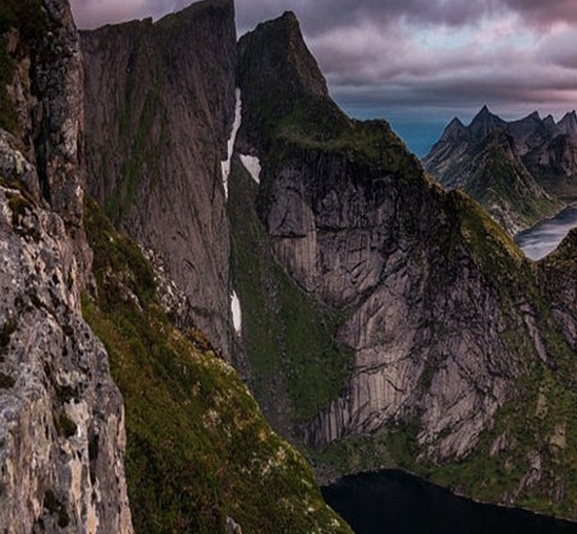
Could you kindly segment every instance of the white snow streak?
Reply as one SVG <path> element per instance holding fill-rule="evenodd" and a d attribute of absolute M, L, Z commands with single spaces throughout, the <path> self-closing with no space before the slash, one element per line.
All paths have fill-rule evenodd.
<path fill-rule="evenodd" d="M 241 333 L 242 319 L 240 301 L 235 291 L 232 292 L 231 299 L 231 309 L 233 320 L 233 325 L 236 332 L 239 336 Z"/>
<path fill-rule="evenodd" d="M 235 104 L 235 116 L 231 133 L 227 146 L 227 160 L 221 162 L 222 170 L 223 183 L 225 191 L 225 196 L 228 200 L 228 183 L 231 167 L 231 161 L 236 137 L 241 124 L 242 111 L 241 90 L 237 88 L 235 91 L 236 106 Z"/>
<path fill-rule="evenodd" d="M 259 158 L 254 156 L 246 155 L 240 155 L 241 162 L 247 170 L 251 175 L 254 181 L 258 184 L 260 183 L 260 178 L 261 166 Z"/>

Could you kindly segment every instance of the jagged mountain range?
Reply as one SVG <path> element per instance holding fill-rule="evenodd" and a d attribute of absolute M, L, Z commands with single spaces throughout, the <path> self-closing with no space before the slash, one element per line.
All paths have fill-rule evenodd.
<path fill-rule="evenodd" d="M 528 262 L 509 236 L 463 191 L 443 191 L 384 121 L 358 121 L 347 117 L 332 100 L 319 67 L 306 46 L 294 13 L 266 22 L 236 41 L 233 0 L 207 0 L 160 20 L 109 26 L 77 36 L 67 2 L 28 0 L 42 22 L 31 38 L 23 28 L 20 48 L 6 47 L 14 77 L 6 96 L 17 122 L 5 122 L 0 152 L 4 303 L 0 311 L 0 427 L 1 521 L 14 532 L 285 532 L 350 532 L 346 524 L 325 505 L 304 457 L 270 429 L 269 424 L 306 454 L 319 480 L 390 465 L 412 470 L 476 498 L 577 518 L 577 333 L 575 236 L 572 232 L 556 253 L 539 263 Z M 503 132 L 502 122 L 485 110 L 471 130 L 455 122 L 446 140 L 484 135 L 495 153 L 535 157 L 545 169 L 534 134 Z M 574 122 L 570 116 L 557 127 L 570 138 Z M 6 26 L 13 29 L 23 15 L 16 9 Z M 245 380 L 261 407 L 267 423 L 239 376 Z M 531 179 L 518 169 L 520 184 Z M 88 190 L 98 202 L 81 199 Z"/>
<path fill-rule="evenodd" d="M 569 111 L 557 124 L 551 115 L 543 119 L 535 112 L 520 120 L 508 122 L 493 114 L 484 106 L 467 127 L 458 118 L 454 118 L 445 129 L 441 137 L 423 159 L 424 167 L 447 189 L 461 188 L 479 202 L 511 236 L 557 213 L 566 203 L 574 202 L 577 189 L 575 178 L 577 170 L 577 114 Z"/>

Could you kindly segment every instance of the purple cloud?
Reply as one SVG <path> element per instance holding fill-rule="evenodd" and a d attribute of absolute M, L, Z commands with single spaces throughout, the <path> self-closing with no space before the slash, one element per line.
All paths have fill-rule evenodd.
<path fill-rule="evenodd" d="M 388 113 L 412 113 L 416 115 L 440 109 L 448 117 L 463 109 L 477 110 L 484 103 L 488 103 L 498 112 L 539 109 L 543 114 L 577 108 L 577 56 L 574 52 L 574 44 L 577 40 L 577 2 L 571 0 L 395 0 L 236 0 L 237 24 L 240 33 L 253 28 L 258 22 L 279 16 L 285 10 L 294 10 L 300 21 L 307 41 L 327 78 L 332 92 L 339 102 L 349 109 L 384 110 Z M 103 23 L 150 16 L 156 18 L 189 5 L 188 0 L 71 0 L 80 27 L 94 27 Z"/>

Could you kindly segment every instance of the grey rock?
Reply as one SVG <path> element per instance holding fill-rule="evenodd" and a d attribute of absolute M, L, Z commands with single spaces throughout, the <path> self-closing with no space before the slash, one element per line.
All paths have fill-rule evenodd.
<path fill-rule="evenodd" d="M 258 207 L 275 259 L 300 286 L 324 305 L 346 309 L 348 318 L 337 333 L 338 340 L 356 351 L 350 379 L 339 396 L 311 422 L 301 425 L 302 437 L 309 446 L 320 448 L 350 435 L 363 436 L 389 425 L 410 425 L 416 429 L 423 461 L 446 461 L 465 458 L 478 445 L 481 434 L 493 427 L 498 409 L 516 392 L 513 385 L 528 361 L 537 361 L 542 348 L 531 318 L 535 310 L 510 303 L 494 277 L 499 269 L 492 258 L 505 256 L 520 270 L 526 269 L 521 252 L 477 206 L 460 192 L 445 193 L 428 177 L 415 158 L 410 155 L 385 122 L 357 123 L 342 116 L 330 99 L 309 82 L 321 76 L 315 63 L 308 60 L 298 28 L 287 14 L 243 37 L 239 43 L 243 120 L 238 144 L 245 150 L 259 154 L 263 162 Z M 264 91 L 273 96 L 268 108 L 277 110 L 273 95 L 283 94 L 284 115 L 277 130 L 259 119 Z M 485 131 L 497 122 L 486 109 L 470 133 L 455 121 L 447 137 L 466 140 Z M 300 125 L 297 118 L 300 109 L 321 110 L 327 122 Z M 511 329 L 528 340 L 526 351 L 520 355 L 504 335 Z M 371 135 L 378 139 L 365 152 L 354 144 L 356 139 L 366 140 Z M 294 79 L 286 91 L 286 73 L 296 64 L 307 67 L 292 72 Z M 476 248 L 486 241 L 491 251 Z M 332 143 L 342 143 L 342 150 L 335 150 Z"/>
<path fill-rule="evenodd" d="M 0 527 L 9 532 L 26 534 L 33 532 L 131 533 L 132 529 L 124 473 L 123 457 L 125 442 L 122 399 L 111 379 L 105 350 L 81 318 L 79 275 L 73 242 L 67 233 L 64 221 L 55 213 L 38 208 L 17 190 L 0 186 L 0 285 L 3 298 L 0 304 L 0 484 Z"/>
<path fill-rule="evenodd" d="M 170 15 L 154 24 L 149 20 L 108 27 L 81 34 L 85 60 L 86 152 L 90 193 L 103 205 L 115 224 L 146 249 L 153 249 L 165 266 L 168 275 L 192 304 L 192 322 L 206 333 L 216 347 L 229 359 L 234 333 L 230 309 L 229 231 L 220 161 L 226 159 L 227 142 L 234 116 L 235 92 L 236 39 L 232 0 L 211 0 L 193 5 L 177 15 Z"/>
<path fill-rule="evenodd" d="M 32 116 L 36 164 L 43 196 L 54 210 L 62 217 L 73 240 L 79 265 L 82 284 L 86 285 L 89 281 L 91 265 L 91 251 L 87 244 L 83 223 L 83 197 L 85 186 L 85 178 L 82 167 L 81 147 L 83 139 L 84 112 L 83 101 L 83 71 L 79 37 L 68 1 L 54 0 L 42 0 L 47 16 L 47 27 L 40 39 L 32 63 L 31 78 L 38 101 L 29 112 Z"/>

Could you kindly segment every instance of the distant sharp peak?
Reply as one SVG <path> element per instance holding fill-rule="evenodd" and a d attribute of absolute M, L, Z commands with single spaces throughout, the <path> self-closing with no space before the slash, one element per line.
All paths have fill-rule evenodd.
<path fill-rule="evenodd" d="M 466 128 L 458 117 L 454 117 L 450 122 L 445 128 L 438 142 L 453 142 L 457 141 L 469 133 L 467 127 Z"/>
<path fill-rule="evenodd" d="M 572 135 L 577 135 L 577 114 L 575 110 L 566 113 L 562 119 L 558 122 L 558 127 L 562 133 Z"/>
<path fill-rule="evenodd" d="M 450 128 L 457 129 L 464 129 L 466 128 L 461 121 L 456 115 L 449 123 L 446 129 L 452 129 Z"/>
<path fill-rule="evenodd" d="M 543 119 L 543 123 L 549 128 L 552 128 L 556 126 L 556 123 L 554 117 L 550 114 L 549 114 Z"/>
<path fill-rule="evenodd" d="M 496 129 L 501 129 L 505 127 L 507 123 L 498 116 L 492 113 L 486 104 L 485 104 L 471 122 L 468 127 L 469 132 L 476 138 L 480 140 L 485 138 L 490 133 Z"/>

